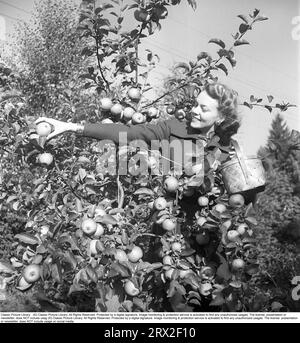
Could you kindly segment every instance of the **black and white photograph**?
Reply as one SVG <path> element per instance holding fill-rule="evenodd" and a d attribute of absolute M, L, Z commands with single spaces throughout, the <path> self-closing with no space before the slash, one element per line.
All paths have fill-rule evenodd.
<path fill-rule="evenodd" d="M 221 316 L 246 320 L 248 315 L 271 321 L 286 315 L 285 319 L 299 322 L 300 304 L 300 8 L 300 1 L 294 0 L 0 0 L 0 321 L 43 321 L 47 314 L 61 318 L 83 314 L 132 320 L 152 318 L 199 318 Z M 123 337 L 116 330 L 104 337 Z M 187 338 L 189 333 L 181 331 L 178 337 Z"/>

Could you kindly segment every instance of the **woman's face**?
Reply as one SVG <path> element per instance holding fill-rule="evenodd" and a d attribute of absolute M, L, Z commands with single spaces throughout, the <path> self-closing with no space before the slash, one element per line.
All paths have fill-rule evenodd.
<path fill-rule="evenodd" d="M 197 129 L 206 129 L 205 132 L 212 128 L 216 121 L 222 118 L 218 110 L 218 101 L 209 96 L 206 91 L 202 91 L 198 96 L 196 100 L 197 104 L 196 107 L 193 107 L 191 113 L 192 119 L 191 117 L 190 127 Z"/>

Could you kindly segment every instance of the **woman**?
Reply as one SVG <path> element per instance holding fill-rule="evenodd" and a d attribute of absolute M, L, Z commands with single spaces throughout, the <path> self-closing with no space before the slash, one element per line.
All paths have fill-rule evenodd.
<path fill-rule="evenodd" d="M 228 87 L 219 83 L 207 84 L 203 91 L 197 96 L 195 105 L 192 109 L 189 120 L 182 122 L 176 119 L 161 121 L 155 124 L 141 124 L 132 126 L 116 124 L 95 124 L 87 123 L 83 125 L 65 122 L 43 117 L 38 119 L 35 124 L 46 122 L 53 126 L 53 130 L 46 139 L 48 140 L 66 132 L 74 132 L 82 135 L 100 140 L 110 140 L 117 144 L 121 143 L 120 142 L 121 133 L 126 134 L 126 138 L 127 142 L 138 140 L 145 142 L 148 146 L 152 146 L 152 142 L 168 142 L 170 147 L 169 151 L 164 151 L 163 158 L 166 161 L 181 161 L 184 167 L 187 155 L 191 161 L 199 157 L 199 150 L 196 149 L 197 144 L 204 146 L 206 141 L 216 135 L 220 145 L 225 149 L 229 147 L 231 136 L 236 133 L 240 125 L 237 110 L 237 93 L 232 90 Z M 182 148 L 180 152 L 175 151 L 176 146 Z M 226 157 L 220 158 L 224 161 Z"/>

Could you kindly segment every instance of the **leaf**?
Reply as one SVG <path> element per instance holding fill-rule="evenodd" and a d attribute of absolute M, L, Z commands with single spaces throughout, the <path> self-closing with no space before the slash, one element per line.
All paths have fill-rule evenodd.
<path fill-rule="evenodd" d="M 270 104 L 273 100 L 274 98 L 272 95 L 268 95 L 267 98 Z"/>
<path fill-rule="evenodd" d="M 255 20 L 255 22 L 260 21 L 264 21 L 270 19 L 268 17 L 264 16 L 257 16 L 259 17 L 255 18 L 254 22 Z"/>
<path fill-rule="evenodd" d="M 248 20 L 246 16 L 241 14 L 241 15 L 236 16 L 243 20 L 246 24 L 248 24 Z"/>
<path fill-rule="evenodd" d="M 226 67 L 223 63 L 221 63 L 215 66 L 220 69 L 227 75 L 228 75 L 228 71 Z"/>
<path fill-rule="evenodd" d="M 23 234 L 18 234 L 13 237 L 17 239 L 20 241 L 20 242 L 31 245 L 35 245 L 39 243 L 38 239 L 35 237 L 31 235 L 26 233 L 21 233 Z"/>
<path fill-rule="evenodd" d="M 223 263 L 218 267 L 218 268 L 216 273 L 218 277 L 219 277 L 225 280 L 229 280 L 231 277 L 231 273 L 229 269 L 228 264 L 227 262 Z"/>
<path fill-rule="evenodd" d="M 62 271 L 61 266 L 59 261 L 58 261 L 55 263 L 51 264 L 50 269 L 51 267 L 51 275 L 56 282 L 61 283 L 62 283 Z"/>
<path fill-rule="evenodd" d="M 272 311 L 275 311 L 280 312 L 280 311 L 284 306 L 280 303 L 276 301 L 274 301 L 273 303 L 272 301 L 271 307 Z"/>
<path fill-rule="evenodd" d="M 273 109 L 271 106 L 265 105 L 264 107 L 271 113 Z"/>
<path fill-rule="evenodd" d="M 105 301 L 105 305 L 106 305 L 108 313 L 109 312 L 119 312 L 119 309 L 121 305 L 119 301 L 119 297 L 116 295 L 114 295 L 109 298 L 109 299 Z"/>
<path fill-rule="evenodd" d="M 209 306 L 220 306 L 224 304 L 225 302 L 225 300 L 222 294 L 221 293 L 217 293 L 216 297 L 210 302 Z"/>
<path fill-rule="evenodd" d="M 151 196 L 155 195 L 154 194 L 154 193 L 151 189 L 147 188 L 141 188 L 137 190 L 132 194 L 138 195 L 143 194 Z"/>
<path fill-rule="evenodd" d="M 12 274 L 14 273 L 14 269 L 12 265 L 8 262 L 4 261 L 0 261 L 0 274 L 3 273 Z"/>
<path fill-rule="evenodd" d="M 247 274 L 252 275 L 256 274 L 259 270 L 259 264 L 253 264 L 246 266 L 245 271 Z"/>
<path fill-rule="evenodd" d="M 63 245 L 64 243 L 68 243 L 70 246 L 72 250 L 80 250 L 75 240 L 71 235 L 72 234 L 67 233 L 63 233 L 59 238 L 58 243 L 60 244 L 58 245 Z"/>
<path fill-rule="evenodd" d="M 251 109 L 253 109 L 253 105 L 248 103 L 249 102 L 244 101 L 243 105 Z"/>
<path fill-rule="evenodd" d="M 174 69 L 178 69 L 180 68 L 185 69 L 186 72 L 190 71 L 190 67 L 187 63 L 181 62 L 177 63 L 176 63 L 174 67 Z"/>
<path fill-rule="evenodd" d="M 234 46 L 238 46 L 243 45 L 250 44 L 247 40 L 241 39 L 242 40 L 237 40 L 234 42 Z"/>
<path fill-rule="evenodd" d="M 72 293 L 76 293 L 78 292 L 85 291 L 83 290 L 85 289 L 76 282 L 74 283 L 73 283 L 69 289 L 68 294 L 69 297 Z"/>
<path fill-rule="evenodd" d="M 82 168 L 80 168 L 78 174 L 79 177 L 81 181 L 85 181 L 84 180 L 87 175 L 86 170 Z"/>
<path fill-rule="evenodd" d="M 243 24 L 240 24 L 239 28 L 239 32 L 242 34 L 249 30 L 250 26 L 247 24 L 241 23 Z"/>
<path fill-rule="evenodd" d="M 133 300 L 133 304 L 137 306 L 137 307 L 143 311 L 146 311 L 146 305 L 143 301 L 143 300 L 136 297 L 134 297 Z"/>
<path fill-rule="evenodd" d="M 6 203 L 8 203 L 19 198 L 20 197 L 16 196 L 12 195 L 13 196 L 9 196 L 6 201 Z"/>
<path fill-rule="evenodd" d="M 64 252 L 64 259 L 71 265 L 72 269 L 75 269 L 77 265 L 77 261 L 74 255 L 71 251 L 70 252 L 69 250 Z"/>
<path fill-rule="evenodd" d="M 225 49 L 225 45 L 226 46 L 224 42 L 222 40 L 215 38 L 211 39 L 210 39 L 208 43 L 213 43 L 218 45 L 224 49 Z"/>
<path fill-rule="evenodd" d="M 242 284 L 240 281 L 234 280 L 236 281 L 232 281 L 228 284 L 232 287 L 235 288 L 241 288 Z"/>
<path fill-rule="evenodd" d="M 110 268 L 110 274 L 109 272 L 110 277 L 113 277 L 119 275 L 122 277 L 126 277 L 130 276 L 128 269 L 124 266 L 114 262 L 112 262 Z"/>
<path fill-rule="evenodd" d="M 260 10 L 255 8 L 254 12 L 253 13 L 253 17 L 255 17 L 259 14 Z"/>
<path fill-rule="evenodd" d="M 97 283 L 98 279 L 98 276 L 96 272 L 92 267 L 88 265 L 85 269 L 86 271 L 86 273 L 89 278 L 92 282 Z"/>
<path fill-rule="evenodd" d="M 197 3 L 196 0 L 188 0 L 189 5 L 191 6 L 194 11 L 197 7 Z"/>
<path fill-rule="evenodd" d="M 99 222 L 107 225 L 108 224 L 115 225 L 119 222 L 112 216 L 113 215 L 107 214 L 103 216 L 97 216 L 95 219 L 96 222 Z"/>
<path fill-rule="evenodd" d="M 186 248 L 188 249 L 184 249 L 181 253 L 181 256 L 184 257 L 190 256 L 194 254 L 196 252 L 195 250 L 191 248 Z"/>
<path fill-rule="evenodd" d="M 255 226 L 259 225 L 258 224 L 257 220 L 255 219 L 257 218 L 251 217 L 246 217 L 245 220 L 246 222 L 251 224 Z"/>

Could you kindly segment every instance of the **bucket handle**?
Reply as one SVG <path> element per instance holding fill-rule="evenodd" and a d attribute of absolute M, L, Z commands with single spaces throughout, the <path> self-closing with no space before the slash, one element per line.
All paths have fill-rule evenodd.
<path fill-rule="evenodd" d="M 239 145 L 237 141 L 233 139 L 231 139 L 232 144 L 236 152 L 237 157 L 242 170 L 244 176 L 247 184 L 249 184 L 249 178 L 248 169 L 245 162 L 244 157 L 241 150 Z"/>

